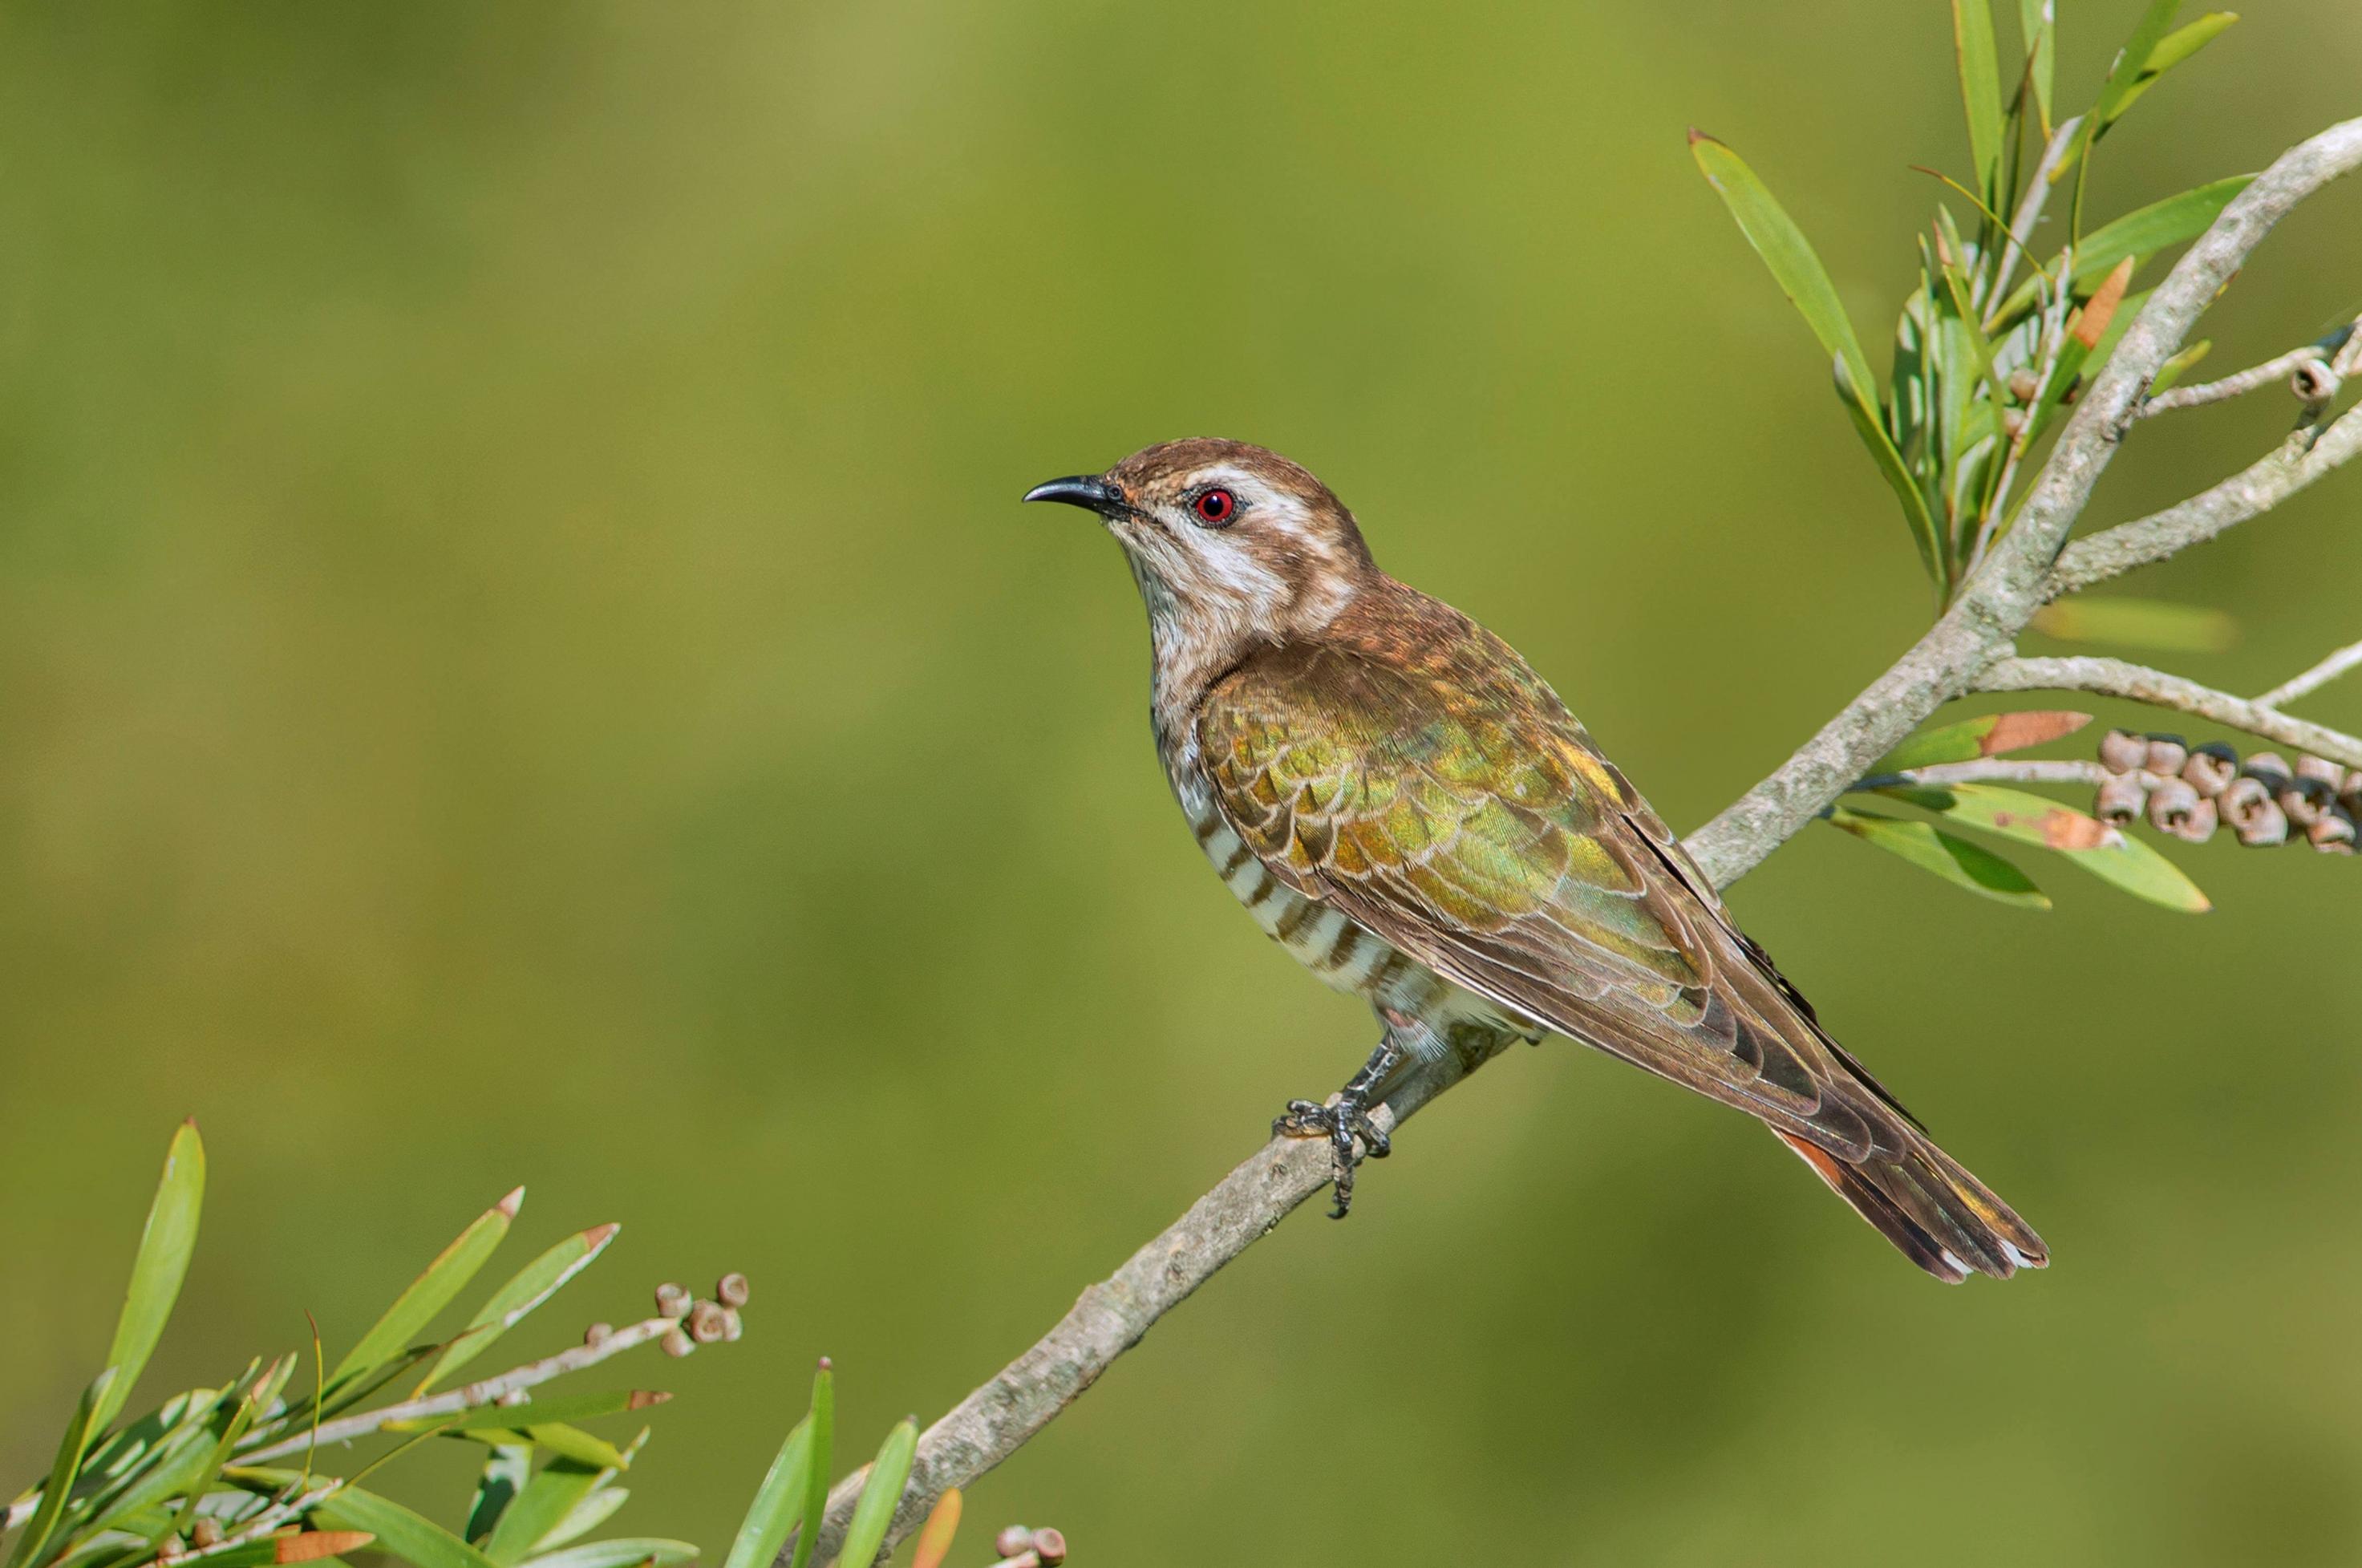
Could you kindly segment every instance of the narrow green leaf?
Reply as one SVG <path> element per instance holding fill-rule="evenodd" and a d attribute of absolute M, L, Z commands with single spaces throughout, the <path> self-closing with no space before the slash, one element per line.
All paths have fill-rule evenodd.
<path fill-rule="evenodd" d="M 723 1568 L 768 1568 L 790 1531 L 796 1529 L 805 1515 L 811 1475 L 814 1474 L 811 1418 L 808 1416 L 789 1431 L 765 1476 L 734 1540 Z M 798 1544 L 799 1555 L 809 1555 L 804 1542 L 817 1534 L 807 1530 Z M 824 1503 L 827 1472 L 821 1468 L 822 1498 Z"/>
<path fill-rule="evenodd" d="M 566 1423 L 546 1423 L 506 1429 L 466 1427 L 447 1429 L 442 1435 L 497 1448 L 526 1444 L 594 1468 L 621 1470 L 629 1463 L 615 1444 Z"/>
<path fill-rule="evenodd" d="M 93 1417 L 92 1431 L 103 1432 L 124 1404 L 160 1339 L 172 1309 L 196 1242 L 205 1176 L 204 1151 L 193 1119 L 176 1130 L 143 1232 L 106 1364 L 117 1372 Z"/>
<path fill-rule="evenodd" d="M 2150 382 L 2149 395 L 2153 396 L 2174 386 L 2192 369 L 2206 358 L 2211 350 L 2211 339 L 2202 339 L 2170 357 L 2160 368 Z"/>
<path fill-rule="evenodd" d="M 466 1539 L 480 1545 L 489 1537 L 502 1515 L 524 1488 L 531 1475 L 532 1449 L 522 1443 L 494 1447 L 480 1471 L 466 1526 Z"/>
<path fill-rule="evenodd" d="M 34 1514 L 24 1528 L 8 1560 L 8 1568 L 21 1568 L 39 1558 L 64 1511 L 85 1453 L 99 1427 L 97 1412 L 104 1407 L 112 1387 L 119 1379 L 119 1365 L 109 1365 L 83 1391 L 61 1439 L 53 1465 Z"/>
<path fill-rule="evenodd" d="M 1690 134 L 1692 152 L 1705 178 L 1722 198 L 1745 236 L 1772 271 L 1780 287 L 1804 316 L 1825 352 L 1841 360 L 1859 396 L 1872 399 L 1876 381 L 1831 280 L 1805 237 L 1752 170 L 1726 144 L 1694 128 Z"/>
<path fill-rule="evenodd" d="M 698 1559 L 698 1548 L 685 1541 L 658 1538 L 624 1538 L 584 1544 L 552 1551 L 532 1559 L 533 1568 L 634 1568 L 639 1564 L 653 1563 L 657 1568 L 673 1568 Z"/>
<path fill-rule="evenodd" d="M 849 1520 L 837 1568 L 870 1568 L 897 1509 L 913 1462 L 917 1434 L 915 1420 L 907 1419 L 891 1430 L 872 1463 L 869 1476 Z"/>
<path fill-rule="evenodd" d="M 375 1537 L 367 1531 L 339 1530 L 332 1531 L 303 1531 L 292 1534 L 270 1536 L 210 1551 L 202 1559 L 204 1568 L 252 1568 L 331 1560 L 341 1552 L 359 1550 L 370 1544 Z"/>
<path fill-rule="evenodd" d="M 444 1353 L 419 1387 L 428 1388 L 480 1355 L 511 1328 L 545 1301 L 599 1255 L 620 1230 L 618 1225 L 605 1224 L 568 1236 L 544 1253 L 497 1290 Z"/>
<path fill-rule="evenodd" d="M 2238 633 L 2237 620 L 2217 608 L 2121 596 L 2062 600 L 2037 611 L 2030 624 L 2040 633 L 2067 641 L 2110 644 L 2178 652 L 2223 652 L 2236 643 Z"/>
<path fill-rule="evenodd" d="M 833 1461 L 833 1380 L 831 1362 L 822 1356 L 815 1372 L 808 1419 L 811 1426 L 811 1460 L 808 1468 L 806 1491 L 801 1508 L 802 1517 L 817 1521 L 824 1518 Z M 808 1568 L 817 1537 L 817 1529 L 804 1532 L 798 1540 L 790 1568 Z"/>
<path fill-rule="evenodd" d="M 412 1344 L 432 1320 L 474 1276 L 506 1235 L 523 1200 L 524 1189 L 519 1186 L 477 1218 L 427 1265 L 353 1348 L 338 1363 L 328 1379 L 332 1388 L 384 1364 Z"/>
<path fill-rule="evenodd" d="M 2090 118 L 2092 141 L 2102 135 L 2136 93 L 2141 78 L 2178 10 L 2180 0 L 2153 0 L 2112 64 L 2110 72 Z"/>
<path fill-rule="evenodd" d="M 539 1545 L 545 1551 L 567 1544 L 597 1529 L 624 1506 L 630 1496 L 630 1489 L 623 1486 L 597 1486 L 572 1508 L 557 1526 L 544 1535 Z"/>
<path fill-rule="evenodd" d="M 593 1491 L 605 1466 L 560 1456 L 541 1466 L 502 1515 L 481 1550 L 495 1564 L 519 1563 Z"/>
<path fill-rule="evenodd" d="M 1827 819 L 1831 825 L 1972 892 L 2016 906 L 2047 910 L 2051 901 L 2014 865 L 1978 845 L 1924 822 L 1894 818 L 1840 806 L 1833 808 Z"/>
<path fill-rule="evenodd" d="M 495 1433 L 521 1430 L 528 1426 L 579 1422 L 643 1409 L 668 1402 L 672 1397 L 663 1391 L 625 1388 L 530 1400 L 521 1404 L 480 1406 L 454 1412 L 388 1421 L 380 1429 L 392 1433 L 428 1430 L 462 1430 Z"/>
<path fill-rule="evenodd" d="M 2237 13 L 2213 12 L 2165 36 L 2151 50 L 2143 68 L 2117 102 L 2109 117 L 2112 122 L 2120 116 L 2169 71 L 2189 60 L 2239 19 Z"/>
<path fill-rule="evenodd" d="M 1940 588 L 1949 584 L 1939 532 L 1926 502 L 1884 426 L 1863 397 L 1859 386 L 1849 381 L 1846 362 L 1841 356 L 1832 361 L 1839 399 L 1879 470 L 1901 505 L 1925 569 Z"/>
<path fill-rule="evenodd" d="M 2052 100 L 2055 73 L 2055 25 L 2052 0 L 2019 0 L 2020 27 L 2043 138 L 2047 138 L 2053 132 Z"/>
<path fill-rule="evenodd" d="M 1920 733 L 1907 738 L 1870 769 L 1873 774 L 1895 773 L 1935 765 L 1977 759 L 2044 745 L 2081 730 L 2091 723 L 2091 715 L 2070 711 L 2020 711 L 1983 715 Z"/>
<path fill-rule="evenodd" d="M 2254 175 L 2240 174 L 2215 181 L 2128 213 L 2090 233 L 2077 250 L 2072 276 L 2079 289 L 2102 280 L 2125 257 L 2134 257 L 2136 265 L 2160 249 L 2187 241 L 2204 232 L 2226 205 L 2252 182 Z"/>
<path fill-rule="evenodd" d="M 2146 844 L 2084 813 L 2042 796 L 1992 785 L 1961 783 L 1938 790 L 1892 789 L 1880 791 L 2001 836 L 2063 853 L 2070 862 L 2130 893 L 2169 909 L 2200 913 L 2212 907 L 2205 896 L 2179 868 Z"/>
<path fill-rule="evenodd" d="M 379 1550 L 423 1568 L 494 1568 L 491 1558 L 412 1510 L 371 1492 L 348 1485 L 317 1505 L 313 1511 L 314 1522 L 329 1528 L 369 1531 L 376 1536 Z"/>
<path fill-rule="evenodd" d="M 1993 201 L 2003 141 L 2004 127 L 1994 31 L 1989 0 L 1952 0 L 1956 56 L 1970 142 L 1980 190 L 1988 204 Z"/>

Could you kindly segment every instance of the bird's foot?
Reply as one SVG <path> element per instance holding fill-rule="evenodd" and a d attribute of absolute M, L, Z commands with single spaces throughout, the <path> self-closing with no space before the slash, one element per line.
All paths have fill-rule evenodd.
<path fill-rule="evenodd" d="M 1274 1136 L 1328 1139 L 1331 1148 L 1333 1207 L 1330 1217 L 1340 1220 L 1347 1216 L 1352 1203 L 1356 1168 L 1361 1158 L 1385 1158 L 1391 1152 L 1390 1138 L 1368 1114 L 1369 1103 L 1358 1095 L 1341 1094 L 1327 1104 L 1300 1099 L 1289 1101 L 1284 1113 L 1273 1122 Z M 1357 1138 L 1363 1153 L 1355 1153 Z"/>

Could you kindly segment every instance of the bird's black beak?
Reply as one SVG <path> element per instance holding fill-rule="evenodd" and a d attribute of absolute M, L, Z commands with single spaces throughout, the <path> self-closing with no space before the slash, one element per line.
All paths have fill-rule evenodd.
<path fill-rule="evenodd" d="M 1126 503 L 1126 497 L 1120 487 L 1098 475 L 1076 475 L 1049 480 L 1029 490 L 1021 499 L 1023 502 L 1055 502 L 1084 508 L 1107 515 L 1122 509 Z"/>

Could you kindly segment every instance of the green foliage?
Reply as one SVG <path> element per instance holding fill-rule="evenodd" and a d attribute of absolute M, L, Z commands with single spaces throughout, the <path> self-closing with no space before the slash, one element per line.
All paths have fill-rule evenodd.
<path fill-rule="evenodd" d="M 221 1388 L 186 1391 L 113 1431 L 108 1426 L 162 1335 L 195 1245 L 204 1188 L 204 1150 L 193 1122 L 176 1131 L 132 1272 L 132 1283 L 107 1363 L 79 1397 L 47 1477 L 9 1507 L 0 1528 L 17 1530 L 6 1568 L 248 1567 L 332 1559 L 366 1547 L 420 1568 L 670 1568 L 699 1557 L 691 1543 L 646 1537 L 581 1540 L 617 1513 L 629 1493 L 616 1485 L 646 1444 L 646 1428 L 622 1446 L 578 1425 L 649 1408 L 671 1397 L 634 1388 L 543 1396 L 546 1384 L 659 1340 L 677 1355 L 696 1348 L 686 1322 L 733 1324 L 737 1309 L 665 1287 L 666 1311 L 619 1332 L 594 1331 L 578 1349 L 470 1386 L 480 1403 L 463 1405 L 458 1395 L 423 1397 L 434 1382 L 525 1318 L 600 1255 L 617 1230 L 604 1225 L 565 1238 L 494 1291 L 452 1340 L 410 1346 L 498 1248 L 521 1204 L 521 1187 L 476 1220 L 401 1295 L 312 1392 L 290 1399 L 284 1393 L 304 1355 L 253 1362 Z M 833 1377 L 823 1362 L 808 1416 L 790 1431 L 738 1535 L 727 1568 L 767 1568 L 789 1532 L 825 1507 Z M 456 1531 L 358 1483 L 430 1437 L 478 1443 L 489 1448 L 462 1529 Z M 844 1560 L 868 1568 L 913 1463 L 916 1424 L 906 1420 L 889 1433 L 855 1510 Z M 432 1355 L 435 1368 L 409 1397 L 375 1409 L 342 1414 Z M 317 1473 L 321 1452 L 378 1437 L 391 1444 L 345 1475 Z M 743 1302 L 742 1280 L 719 1291 Z M 811 1557 L 809 1530 L 795 1561 Z"/>
<path fill-rule="evenodd" d="M 1835 286 L 1802 231 L 1736 151 L 1694 131 L 1691 143 L 1700 168 L 1835 364 L 1839 401 L 1899 505 L 1923 564 L 1947 603 L 2012 523 L 2035 450 L 2083 385 L 2102 370 L 2141 302 L 2125 290 L 2154 255 L 2199 235 L 2248 181 L 2245 175 L 2223 179 L 2132 212 L 2084 233 L 2081 213 L 2092 148 L 2137 99 L 2237 19 L 2220 12 L 2169 32 L 2179 0 L 2157 0 L 2143 16 L 2088 111 L 2064 127 L 2052 123 L 2053 27 L 2042 0 L 2026 0 L 2018 9 L 2023 58 L 2012 77 L 2003 78 L 1989 0 L 1954 0 L 1952 30 L 1972 170 L 1966 183 L 1937 176 L 1966 202 L 1965 214 L 1941 205 L 1920 248 L 1920 277 L 1897 322 L 1892 374 L 1882 392 L 1867 364 Z M 2066 245 L 2038 259 L 2025 250 L 2058 183 L 2071 171 L 2074 182 Z"/>

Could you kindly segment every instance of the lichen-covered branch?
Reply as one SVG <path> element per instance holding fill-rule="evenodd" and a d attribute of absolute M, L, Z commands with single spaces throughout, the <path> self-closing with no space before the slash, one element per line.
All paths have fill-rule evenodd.
<path fill-rule="evenodd" d="M 1685 843 L 1717 887 L 1728 885 L 1805 825 L 1942 703 L 1973 690 L 2041 605 L 2058 593 L 2052 576 L 2062 545 L 2128 427 L 2149 381 L 2248 253 L 2295 204 L 2362 162 L 2362 118 L 2336 126 L 2284 154 L 2236 197 L 2160 283 L 2065 425 L 2017 516 L 1929 633 L 1770 776 Z M 1089 1287 L 1051 1331 L 922 1434 L 913 1468 L 886 1540 L 889 1548 L 918 1525 L 944 1488 L 972 1483 L 1042 1430 L 1162 1317 L 1328 1182 L 1330 1164 L 1326 1145 L 1277 1139 L 1258 1151 L 1106 1279 Z M 1412 1080 L 1374 1114 L 1388 1132 L 1487 1059 L 1474 1047 Z M 815 1561 L 830 1563 L 865 1475 L 856 1474 L 833 1491 Z M 2318 437 L 2316 450 L 2355 420 L 2350 416 Z"/>
<path fill-rule="evenodd" d="M 2270 706 L 2205 687 L 2165 672 L 2107 657 L 2071 657 L 2045 658 L 2008 658 L 1998 661 L 1979 675 L 1977 690 L 1990 691 L 2076 690 L 2124 698 L 2201 717 L 2351 767 L 2362 767 L 2362 739 L 2281 712 Z"/>
<path fill-rule="evenodd" d="M 2362 668 L 2362 642 L 2357 642 L 2334 651 L 2311 668 L 2254 700 L 2258 705 L 2269 708 L 2284 707 L 2286 703 L 2309 694 L 2356 668 Z"/>

